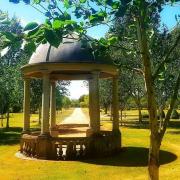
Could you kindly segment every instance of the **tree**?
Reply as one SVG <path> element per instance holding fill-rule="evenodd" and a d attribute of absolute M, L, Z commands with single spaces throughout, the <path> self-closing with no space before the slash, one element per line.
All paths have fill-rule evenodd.
<path fill-rule="evenodd" d="M 105 114 L 107 114 L 108 109 L 110 106 L 112 102 L 112 82 L 109 80 L 100 80 L 99 84 L 100 98 L 100 104 L 101 106 L 104 110 Z"/>
<path fill-rule="evenodd" d="M 162 127 L 158 127 L 157 108 L 155 86 L 155 80 L 160 73 L 164 71 L 163 66 L 168 63 L 170 56 L 180 40 L 180 36 L 179 34 L 171 47 L 163 56 L 158 64 L 154 68 L 149 43 L 149 37 L 153 36 L 151 32 L 153 31 L 154 25 L 159 25 L 159 14 L 161 11 L 163 6 L 168 3 L 174 3 L 174 0 L 158 1 L 133 0 L 135 1 L 127 0 L 116 1 L 110 0 L 94 0 L 90 1 L 86 0 L 80 1 L 62 1 L 66 11 L 62 11 L 58 6 L 57 0 L 49 2 L 48 8 L 45 14 L 49 19 L 44 25 L 40 26 L 34 23 L 26 26 L 25 30 L 34 30 L 26 36 L 24 36 L 29 42 L 35 46 L 41 43 L 49 42 L 53 46 L 57 47 L 62 40 L 62 37 L 70 32 L 74 31 L 78 32 L 81 36 L 85 34 L 87 28 L 100 24 L 106 24 L 109 26 L 108 22 L 116 21 L 124 24 L 123 32 L 130 27 L 123 23 L 126 18 L 131 24 L 132 29 L 137 33 L 136 43 L 137 42 L 140 58 L 142 63 L 147 93 L 147 97 L 151 135 L 150 136 L 150 142 L 148 166 L 149 178 L 155 180 L 159 178 L 159 152 L 161 143 L 168 124 L 173 107 L 177 98 L 180 82 L 180 72 L 176 78 L 176 82 L 174 86 L 169 109 L 167 113 Z M 107 39 L 102 38 L 98 41 L 93 41 L 92 46 L 97 48 L 93 50 L 95 54 L 101 53 L 110 46 L 113 46 L 114 42 L 121 39 L 116 36 L 113 36 Z M 84 18 L 85 24 L 84 22 L 78 23 L 70 19 L 71 16 L 67 13 L 67 10 L 71 10 L 77 18 Z M 33 2 L 39 5 L 44 1 L 38 0 L 34 0 Z M 126 52 L 131 52 L 125 47 L 119 46 L 119 49 L 126 49 Z M 38 36 L 34 39 L 33 35 L 38 32 Z M 20 1 L 10 0 L 16 3 Z M 25 1 L 26 3 L 30 3 L 30 1 Z M 127 38 L 131 37 L 131 33 Z"/>
<path fill-rule="evenodd" d="M 10 45 L 1 58 L 0 56 L 0 68 L 1 72 L 0 76 L 1 94 L 1 114 L 7 113 L 6 114 L 7 119 L 6 128 L 9 128 L 9 113 L 12 112 L 16 112 L 21 110 L 22 108 L 23 92 L 23 85 L 21 80 L 20 67 L 27 61 L 27 57 L 23 51 L 21 49 L 21 45 L 20 41 Z M 13 33 L 17 34 L 17 35 L 21 33 L 22 29 L 16 17 L 9 19 L 7 14 L 0 12 L 1 21 L 0 24 L 0 31 L 6 31 L 5 33 L 1 32 L 0 40 L 3 41 L 4 39 L 3 33 L 7 35 Z"/>
<path fill-rule="evenodd" d="M 79 101 L 80 107 L 85 108 L 85 107 L 89 107 L 89 95 L 81 95 L 79 99 Z"/>
<path fill-rule="evenodd" d="M 38 109 L 39 115 L 39 123 L 40 125 L 41 117 L 42 95 L 42 80 L 38 79 L 34 79 L 32 80 L 31 81 L 31 109 L 32 113 L 35 113 Z M 68 95 L 68 91 L 69 92 L 67 88 L 70 84 L 70 81 L 58 81 L 56 87 L 56 108 L 61 110 L 63 106 L 64 107 L 68 107 L 69 106 L 68 101 L 66 95 Z"/>
<path fill-rule="evenodd" d="M 141 100 L 144 96 L 145 97 L 146 92 L 145 94 L 144 80 L 142 76 L 142 74 L 136 74 L 138 73 L 131 70 L 127 70 L 122 73 L 121 74 L 121 85 L 124 90 L 127 95 L 125 95 L 129 98 L 131 96 L 134 101 L 138 110 L 138 112 L 139 122 L 142 123 L 142 112 L 141 114 L 142 106 Z"/>
<path fill-rule="evenodd" d="M 71 104 L 70 100 L 67 96 L 69 95 L 69 92 L 67 88 L 70 84 L 70 81 L 58 81 L 56 88 L 56 108 L 62 110 L 63 106 L 65 108 L 69 108 L 70 104 Z"/>

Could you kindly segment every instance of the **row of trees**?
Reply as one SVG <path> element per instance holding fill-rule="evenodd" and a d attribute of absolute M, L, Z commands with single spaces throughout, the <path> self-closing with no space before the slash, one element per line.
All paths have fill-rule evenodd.
<path fill-rule="evenodd" d="M 122 39 L 125 38 L 122 40 L 108 50 L 111 54 L 117 66 L 119 66 L 120 75 L 119 76 L 119 94 L 120 110 L 132 108 L 137 108 L 139 112 L 139 120 L 141 123 L 142 119 L 141 108 L 147 108 L 147 99 L 146 88 L 143 69 L 142 65 L 140 62 L 140 55 L 137 49 L 137 46 L 134 42 L 132 48 L 132 38 L 127 38 L 126 36 L 131 30 L 127 30 L 126 34 L 124 32 Z M 165 71 L 158 74 L 158 76 L 154 83 L 155 83 L 155 92 L 157 96 L 157 105 L 158 113 L 162 114 L 164 110 L 168 108 L 175 81 L 179 71 L 178 68 L 180 66 L 179 51 L 179 44 L 173 51 L 173 55 L 169 56 L 169 60 L 174 62 L 170 64 L 164 64 L 161 68 Z M 157 66 L 158 62 L 156 61 L 160 61 L 163 55 L 172 45 L 176 40 L 180 32 L 180 28 L 178 24 L 171 32 L 168 32 L 166 27 L 163 27 L 163 30 L 156 29 L 156 33 L 153 38 L 149 40 L 151 44 L 152 52 L 153 65 Z M 101 80 L 100 83 L 100 102 L 106 113 L 111 104 L 111 81 L 107 80 Z M 115 24 L 107 35 L 107 37 L 113 33 L 119 31 L 120 27 Z M 119 50 L 117 46 L 124 46 L 128 49 L 135 50 L 127 53 L 124 49 Z M 179 97 L 173 109 L 178 109 Z M 117 31 L 113 28 L 118 29 Z M 159 43 L 161 46 L 159 47 Z"/>
<path fill-rule="evenodd" d="M 23 86 L 21 78 L 20 68 L 23 64 L 27 62 L 28 56 L 25 52 L 22 51 L 21 46 L 22 41 L 20 41 L 13 44 L 7 48 L 1 53 L 0 62 L 0 94 L 0 114 L 2 119 L 4 114 L 5 116 L 6 114 L 7 120 L 6 126 L 8 129 L 9 125 L 9 113 L 12 112 L 16 112 L 20 111 L 22 105 L 23 95 Z M 0 31 L 4 31 L 8 36 L 8 33 L 21 34 L 23 29 L 20 24 L 20 23 L 16 17 L 11 18 L 10 20 L 7 14 L 0 11 Z M 0 40 L 2 45 L 3 37 L 1 33 Z M 2 49 L 2 46 L 0 48 Z"/>

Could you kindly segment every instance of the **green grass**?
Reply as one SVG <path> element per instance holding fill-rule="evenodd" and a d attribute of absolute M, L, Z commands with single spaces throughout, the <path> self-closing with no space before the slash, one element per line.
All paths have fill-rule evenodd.
<path fill-rule="evenodd" d="M 23 113 L 11 113 L 10 115 L 10 119 L 9 121 L 10 127 L 18 127 L 22 128 L 23 126 Z M 56 119 L 57 123 L 61 123 L 60 122 L 67 117 L 73 112 L 73 108 L 68 108 L 70 109 L 64 109 L 60 112 L 59 110 L 56 115 Z M 31 128 L 38 128 L 40 127 L 39 122 L 39 118 L 38 114 L 31 114 L 30 117 L 30 122 Z M 3 120 L 4 128 L 6 125 L 6 119 Z M 0 128 L 2 128 L 1 126 L 1 122 L 0 124 Z"/>
<path fill-rule="evenodd" d="M 19 139 L 21 131 L 21 128 L 17 128 L 18 124 L 22 128 L 22 123 L 19 119 L 23 114 L 14 114 L 11 120 L 11 124 L 12 128 L 8 131 L 4 129 L 0 129 L 0 179 L 15 179 L 24 180 L 28 179 L 37 180 L 45 179 L 60 180 L 68 179 L 77 180 L 81 179 L 92 180 L 107 180 L 111 179 L 116 180 L 125 180 L 129 179 L 142 180 L 148 179 L 147 174 L 147 164 L 149 140 L 149 129 L 126 127 L 121 127 L 122 137 L 122 143 L 123 147 L 122 152 L 115 156 L 97 159 L 92 159 L 81 161 L 45 161 L 39 160 L 35 161 L 31 160 L 24 160 L 16 158 L 14 155 L 19 149 Z M 180 126 L 177 121 L 173 123 L 178 125 L 168 129 L 162 144 L 160 156 L 161 158 L 160 175 L 160 179 L 167 180 L 177 180 L 180 176 L 180 136 Z M 111 121 L 102 121 L 102 128 L 111 129 Z M 64 112 L 65 116 L 70 114 L 70 110 L 69 112 Z M 34 114 L 31 119 L 37 119 Z"/>

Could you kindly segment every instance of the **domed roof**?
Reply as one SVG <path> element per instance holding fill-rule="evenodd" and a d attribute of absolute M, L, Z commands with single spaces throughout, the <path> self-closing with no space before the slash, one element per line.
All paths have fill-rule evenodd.
<path fill-rule="evenodd" d="M 112 64 L 112 61 L 109 55 L 101 55 L 95 56 L 90 45 L 90 44 L 86 38 L 85 42 L 86 40 L 86 45 L 84 48 L 83 44 L 84 40 L 79 40 L 79 38 L 76 34 L 72 34 L 63 39 L 63 42 L 60 44 L 58 48 L 56 48 L 47 43 L 48 44 L 41 44 L 36 50 L 33 54 L 30 59 L 29 64 L 42 63 L 83 63 Z"/>

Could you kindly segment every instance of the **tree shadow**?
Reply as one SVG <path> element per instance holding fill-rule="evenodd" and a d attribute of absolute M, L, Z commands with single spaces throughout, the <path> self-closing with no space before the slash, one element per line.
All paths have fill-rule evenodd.
<path fill-rule="evenodd" d="M 170 123 L 169 121 L 168 127 L 175 128 L 176 129 L 180 129 L 180 120 L 170 120 Z"/>
<path fill-rule="evenodd" d="M 180 133 L 179 129 L 178 131 L 169 131 L 166 133 L 173 134 L 180 134 Z"/>
<path fill-rule="evenodd" d="M 122 122 L 122 125 L 121 126 L 134 129 L 149 129 L 149 121 L 147 121 L 147 120 L 140 123 L 140 122 L 136 120 L 132 120 L 130 121 L 126 121 Z"/>
<path fill-rule="evenodd" d="M 149 121 L 147 118 L 145 121 L 144 119 L 141 123 L 137 120 L 125 121 L 123 121 L 121 126 L 134 129 L 149 129 Z M 180 121 L 176 120 L 173 120 L 171 119 L 167 127 L 170 128 L 180 129 Z M 121 125 L 121 122 L 120 123 Z"/>
<path fill-rule="evenodd" d="M 12 127 L 8 128 L 4 128 L 0 129 L 0 145 L 11 145 L 18 144 L 20 140 L 22 129 L 23 128 L 17 127 Z"/>
<path fill-rule="evenodd" d="M 83 162 L 91 164 L 102 165 L 112 166 L 116 166 L 135 167 L 142 167 L 147 166 L 148 162 L 148 148 L 138 147 L 124 147 L 118 154 L 110 157 L 102 158 L 91 159 L 83 160 Z M 176 160 L 177 158 L 177 156 L 176 155 L 172 153 L 167 151 L 161 150 L 160 153 L 160 165 L 166 164 Z"/>

